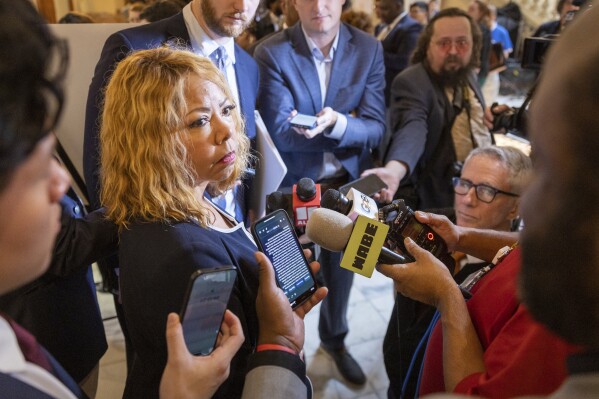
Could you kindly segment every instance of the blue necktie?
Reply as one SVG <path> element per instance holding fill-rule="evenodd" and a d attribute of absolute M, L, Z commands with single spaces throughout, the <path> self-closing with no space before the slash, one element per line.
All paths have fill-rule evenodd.
<path fill-rule="evenodd" d="M 226 78 L 226 69 L 227 53 L 224 47 L 220 46 L 210 54 L 210 58 L 214 64 L 225 76 Z"/>

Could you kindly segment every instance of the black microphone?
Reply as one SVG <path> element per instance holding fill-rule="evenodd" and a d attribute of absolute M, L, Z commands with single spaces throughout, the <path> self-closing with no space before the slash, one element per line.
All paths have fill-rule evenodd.
<path fill-rule="evenodd" d="M 347 216 L 352 220 L 354 220 L 360 215 L 376 220 L 378 217 L 378 208 L 375 201 L 368 196 L 353 188 L 350 188 L 346 196 L 339 191 L 334 189 L 330 189 L 325 192 L 321 200 L 321 207 L 333 210 Z"/>

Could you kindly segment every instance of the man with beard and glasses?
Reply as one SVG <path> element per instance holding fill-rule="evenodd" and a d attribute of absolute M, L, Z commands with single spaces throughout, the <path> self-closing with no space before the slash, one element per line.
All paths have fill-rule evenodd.
<path fill-rule="evenodd" d="M 474 69 L 478 66 L 481 43 L 481 34 L 477 25 L 462 9 L 450 8 L 438 13 L 423 31 L 412 59 L 413 65 L 402 72 L 394 79 L 391 90 L 389 116 L 392 138 L 385 159 L 385 166 L 365 171 L 363 175 L 375 173 L 389 186 L 379 194 L 380 201 L 389 202 L 395 197 L 405 199 L 407 204 L 415 209 L 452 207 L 453 203 L 452 177 L 459 174 L 459 162 L 463 162 L 472 149 L 492 144 L 493 139 L 484 123 L 485 104 L 478 86 Z"/>
<path fill-rule="evenodd" d="M 132 51 L 168 45 L 185 46 L 191 49 L 196 53 L 211 58 L 224 73 L 245 121 L 246 135 L 253 140 L 256 134 L 254 113 L 259 77 L 258 67 L 252 58 L 234 42 L 234 38 L 241 34 L 252 21 L 260 0 L 193 0 L 179 13 L 169 18 L 153 23 L 116 32 L 107 39 L 96 67 L 88 94 L 84 135 L 83 164 L 85 180 L 87 185 L 91 209 L 100 208 L 99 153 L 99 136 L 104 90 L 117 64 Z M 115 292 L 115 305 L 126 343 L 128 368 L 130 368 L 133 354 L 118 295 L 118 261 L 115 256 L 99 263 L 104 282 L 104 290 Z M 248 186 L 250 182 L 245 181 L 234 189 L 212 200 L 240 221 L 249 222 L 248 210 L 249 191 Z M 218 58 L 224 62 L 215 61 L 220 50 L 225 55 Z"/>

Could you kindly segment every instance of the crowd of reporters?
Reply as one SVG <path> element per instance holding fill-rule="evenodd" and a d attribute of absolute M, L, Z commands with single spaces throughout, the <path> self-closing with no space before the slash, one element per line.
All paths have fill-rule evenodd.
<path fill-rule="evenodd" d="M 254 250 L 243 224 L 212 203 L 210 198 L 235 187 L 248 161 L 249 146 L 240 113 L 223 77 L 209 60 L 179 49 L 156 49 L 137 52 L 120 62 L 105 93 L 101 137 L 103 204 L 107 207 L 77 220 L 79 204 L 65 197 L 68 181 L 49 156 L 55 140 L 49 135 L 61 113 L 63 72 L 49 76 L 49 60 L 58 53 L 63 67 L 68 59 L 59 42 L 49 33 L 31 5 L 18 1 L 15 6 L 3 4 L 1 19 L 19 22 L 6 26 L 2 52 L 10 53 L 16 67 L 2 69 L 3 166 L 0 182 L 4 231 L 16 230 L 15 238 L 2 237 L 3 259 L 3 310 L 41 335 L 67 309 L 57 308 L 43 320 L 28 307 L 59 295 L 60 285 L 53 286 L 56 293 L 37 291 L 60 278 L 78 275 L 77 286 L 89 289 L 89 263 L 116 253 L 118 239 L 123 264 L 140 266 L 124 271 L 124 312 L 135 349 L 126 394 L 132 397 L 207 397 L 215 394 L 224 397 L 304 397 L 312 394 L 302 355 L 304 315 L 327 295 L 324 287 L 294 312 L 277 286 L 269 259 Z M 529 202 L 524 219 L 524 245 L 491 263 L 497 250 L 518 240 L 518 233 L 501 233 L 520 228 L 519 196 L 525 192 L 531 161 L 519 151 L 488 146 L 494 140 L 483 127 L 493 120 L 472 77 L 478 62 L 460 50 L 460 39 L 445 46 L 448 53 L 456 52 L 456 59 L 440 59 L 426 50 L 445 45 L 435 41 L 440 30 L 457 28 L 435 23 L 462 20 L 476 45 L 478 30 L 466 13 L 451 8 L 433 16 L 415 52 L 423 57 L 393 80 L 388 120 L 392 123 L 391 147 L 382 166 L 360 172 L 379 175 L 387 187 L 375 196 L 382 202 L 405 195 L 415 209 L 454 207 L 455 221 L 426 212 L 416 212 L 416 218 L 439 234 L 456 258 L 453 271 L 407 238 L 405 250 L 415 261 L 402 265 L 380 265 L 377 270 L 393 279 L 399 295 L 385 341 L 385 361 L 391 382 L 389 397 L 452 391 L 489 397 L 550 394 L 566 379 L 565 359 L 597 344 L 583 332 L 568 333 L 554 318 L 570 319 L 560 307 L 553 317 L 539 301 L 543 291 L 530 271 L 539 272 L 539 263 L 558 262 L 539 253 L 541 243 L 550 242 L 533 211 L 543 214 L 539 189 Z M 194 357 L 186 349 L 176 311 L 182 300 L 185 276 L 208 260 L 216 264 L 232 263 L 245 273 L 236 284 L 236 298 L 225 315 L 217 349 L 209 357 Z M 2 387 L 29 397 L 43 393 L 58 397 L 84 397 L 76 383 L 86 390 L 86 381 L 96 364 L 90 363 L 71 379 L 43 349 L 42 374 L 33 375 L 30 364 L 37 363 L 21 341 L 21 330 L 5 317 L 14 332 L 4 329 L 3 338 L 24 360 L 23 370 L 6 368 L 10 358 L 2 357 Z M 55 217 L 58 201 L 62 200 L 61 225 L 51 261 L 49 247 L 36 260 L 24 255 L 42 245 L 27 238 L 19 225 L 43 221 L 41 215 L 14 212 L 24 220 L 9 217 L 9 207 L 22 212 L 24 205 L 14 203 L 16 194 L 35 202 L 35 195 L 48 197 L 46 213 Z M 427 164 L 440 154 L 426 150 L 429 137 L 416 146 L 404 138 L 434 131 L 450 135 L 456 150 L 452 157 L 442 159 L 445 167 L 464 161 L 454 176 L 431 176 Z M 209 104 L 212 120 L 208 129 L 183 107 L 136 118 L 118 111 L 123 101 L 150 109 L 177 104 Z M 455 106 L 450 117 L 406 88 L 415 82 L 431 86 L 432 99 L 440 86 L 452 100 L 445 106 Z M 538 142 L 563 140 L 567 127 L 545 138 L 540 106 L 535 103 L 531 136 Z M 578 83 L 576 72 L 596 64 L 591 43 L 564 75 Z M 177 259 L 192 267 L 176 279 L 160 245 L 184 251 Z M 15 32 L 28 32 L 34 61 L 14 51 Z M 564 158 L 548 150 L 546 144 L 540 144 L 545 162 L 535 167 L 537 180 L 553 161 L 564 162 Z M 49 193 L 21 191 L 36 186 L 30 168 L 50 170 L 42 178 Z M 465 122 L 479 121 L 467 144 L 453 123 L 463 117 Z M 592 11 L 564 41 L 574 42 L 596 13 Z M 558 75 L 558 55 L 567 51 L 564 43 L 555 52 L 547 76 Z M 540 93 L 558 95 L 560 87 L 541 79 Z M 596 257 L 581 258 L 582 250 L 572 258 L 590 265 L 589 275 L 595 275 Z M 428 125 L 427 107 L 438 113 L 441 128 Z M 159 75 L 151 84 L 150 72 L 136 75 L 140 67 L 150 65 Z M 155 227 L 155 253 L 142 248 Z M 522 302 L 515 292 L 521 267 L 524 272 Z M 70 351 L 52 347 L 53 337 L 45 343 L 59 359 Z M 180 67 L 180 75 L 169 77 L 159 97 L 161 78 Z M 579 359 L 576 367 L 588 375 L 597 371 Z M 452 61 L 465 68 L 463 77 L 446 67 Z M 581 388 L 595 394 L 594 380 L 578 382 Z M 42 232 L 46 240 L 55 240 L 55 225 Z M 429 337 L 426 355 L 413 344 Z M 162 292 L 145 315 L 139 308 Z M 97 302 L 81 303 L 81 309 L 97 312 Z M 569 167 L 563 166 L 562 185 L 569 187 Z M 148 286 L 134 288 L 141 276 L 147 277 Z M 135 126 L 144 126 L 150 136 L 144 139 Z M 459 96 L 479 102 L 455 104 Z M 580 307 L 576 293 L 569 293 L 574 306 Z M 20 275 L 19 264 L 34 269 Z M 596 206 L 582 197 L 594 216 Z M 585 285 L 580 298 L 592 295 Z M 473 268 L 471 255 L 482 260 Z M 434 190 L 438 181 L 447 193 Z M 164 291 L 159 284 L 173 278 Z M 23 99 L 8 95 L 17 89 Z M 160 309 L 150 323 L 146 316 Z M 467 85 L 453 90 L 456 81 Z M 466 303 L 464 291 L 474 296 Z M 457 287 L 464 278 L 470 285 Z M 165 266 L 156 263 L 164 255 Z M 573 87 L 583 95 L 583 86 Z M 592 196 L 592 186 L 583 193 Z"/>

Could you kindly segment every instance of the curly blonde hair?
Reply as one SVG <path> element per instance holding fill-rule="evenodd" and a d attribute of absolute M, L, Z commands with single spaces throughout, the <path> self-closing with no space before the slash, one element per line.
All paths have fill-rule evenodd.
<path fill-rule="evenodd" d="M 213 83 L 223 91 L 230 102 L 235 103 L 225 78 L 208 58 L 198 56 L 186 50 L 163 47 L 133 52 L 118 64 L 106 89 L 100 134 L 101 160 L 101 202 L 106 208 L 107 216 L 121 228 L 126 228 L 132 220 L 155 221 L 181 221 L 195 219 L 203 226 L 210 224 L 209 210 L 201 205 L 195 196 L 194 188 L 199 183 L 184 143 L 189 132 L 184 119 L 188 109 L 185 99 L 187 83 L 192 74 Z M 249 159 L 249 140 L 245 134 L 244 123 L 239 111 L 236 107 L 233 111 L 234 133 L 239 144 L 233 171 L 227 179 L 210 185 L 209 190 L 212 195 L 226 191 L 242 176 Z"/>

